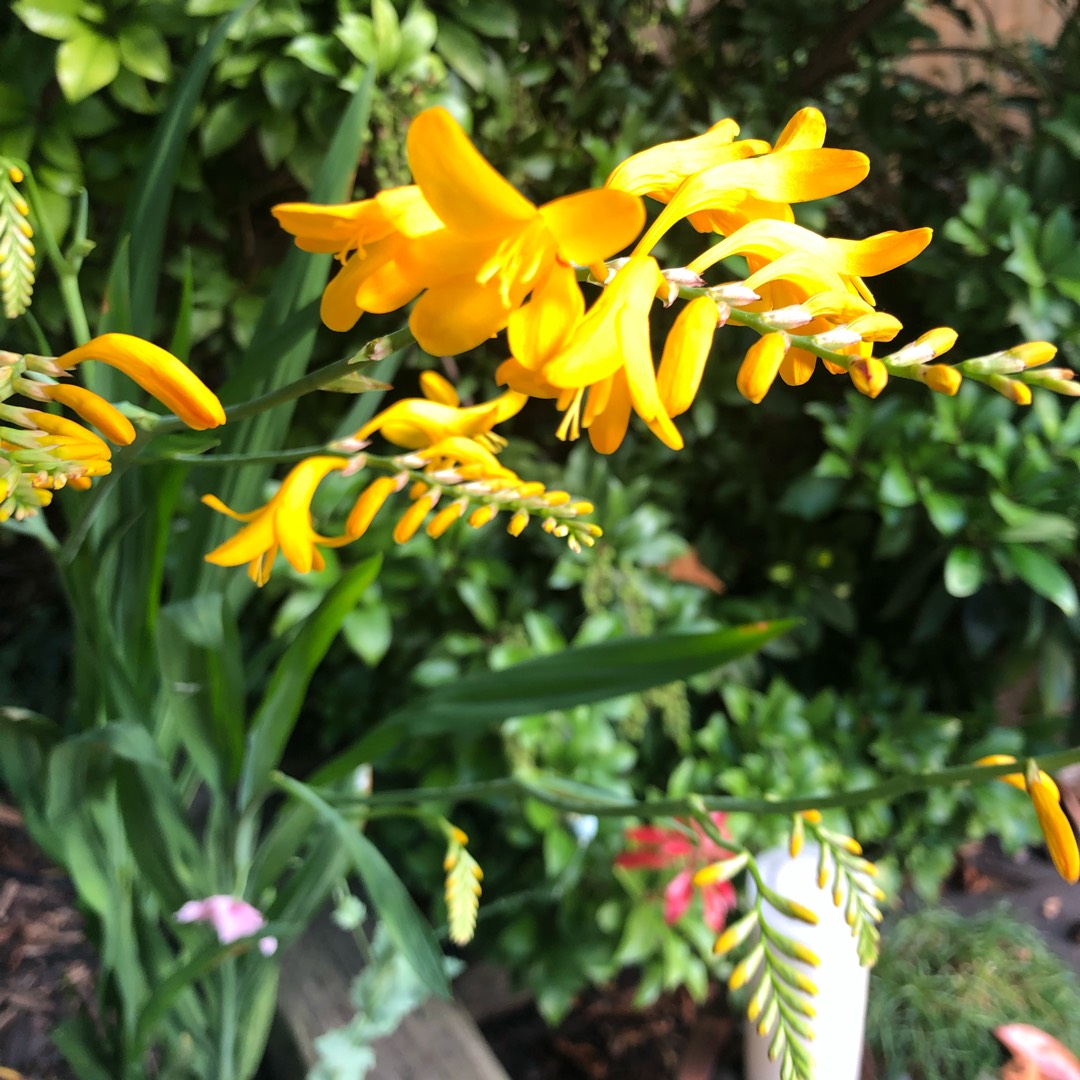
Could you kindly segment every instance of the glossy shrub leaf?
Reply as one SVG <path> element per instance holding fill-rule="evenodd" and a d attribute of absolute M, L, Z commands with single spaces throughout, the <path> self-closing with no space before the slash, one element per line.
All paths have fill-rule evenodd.
<path fill-rule="evenodd" d="M 279 787 L 314 811 L 316 815 L 334 829 L 363 883 L 366 894 L 386 931 L 430 992 L 444 998 L 449 998 L 449 988 L 443 968 L 441 952 L 431 929 L 423 918 L 409 894 L 385 858 L 355 824 L 348 821 L 308 786 L 290 778 L 278 775 L 275 779 Z"/>
<path fill-rule="evenodd" d="M 56 76 L 65 97 L 71 104 L 80 101 L 113 81 L 120 70 L 120 51 L 117 43 L 86 28 L 63 42 L 58 50 L 56 60 Z"/>
<path fill-rule="evenodd" d="M 983 583 L 984 575 L 984 566 L 982 558 L 977 549 L 964 545 L 958 545 L 951 550 L 947 558 L 944 571 L 944 580 L 946 589 L 951 596 L 961 598 L 970 596 L 977 592 Z"/>
<path fill-rule="evenodd" d="M 46 38 L 63 41 L 81 34 L 86 27 L 78 17 L 83 5 L 82 0 L 17 0 L 10 9 L 24 24 L 32 32 Z"/>
<path fill-rule="evenodd" d="M 160 83 L 167 82 L 171 75 L 171 63 L 168 48 L 164 38 L 159 30 L 147 23 L 134 23 L 126 26 L 119 32 L 118 41 L 120 59 L 124 67 L 136 74 L 151 81 Z"/>
<path fill-rule="evenodd" d="M 1059 563 L 1038 549 L 1023 544 L 1014 544 L 1005 546 L 1005 556 L 1016 574 L 1035 592 L 1055 604 L 1067 616 L 1072 617 L 1080 609 L 1075 584 Z"/>

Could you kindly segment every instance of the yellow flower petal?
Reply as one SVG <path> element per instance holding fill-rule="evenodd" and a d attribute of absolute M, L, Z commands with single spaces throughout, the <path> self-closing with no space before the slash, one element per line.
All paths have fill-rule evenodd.
<path fill-rule="evenodd" d="M 512 356 L 519 364 L 532 371 L 539 371 L 563 346 L 583 316 L 585 306 L 583 297 L 572 268 L 557 263 L 552 268 L 544 282 L 534 291 L 530 301 L 511 313 L 508 324 L 508 342 Z"/>
<path fill-rule="evenodd" d="M 42 438 L 41 445 L 64 444 L 64 453 L 57 455 L 67 460 L 74 460 L 82 451 L 89 457 L 111 458 L 111 451 L 107 444 L 96 434 L 83 426 L 65 417 L 34 409 L 13 409 L 8 413 L 11 419 L 23 426 L 39 430 L 56 439 Z"/>
<path fill-rule="evenodd" d="M 650 257 L 637 257 L 631 259 L 622 267 L 578 326 L 565 349 L 544 368 L 544 375 L 553 386 L 568 388 L 585 387 L 608 377 L 625 363 L 624 349 L 628 346 L 640 350 L 642 339 L 648 344 L 648 315 L 657 290 L 666 285 L 655 260 Z"/>
<path fill-rule="evenodd" d="M 794 114 L 778 137 L 773 147 L 774 153 L 797 149 L 816 149 L 823 146 L 826 133 L 826 121 L 821 111 L 813 107 L 804 107 Z"/>
<path fill-rule="evenodd" d="M 438 372 L 433 370 L 426 370 L 420 374 L 419 379 L 421 390 L 425 398 L 431 401 L 454 408 L 460 407 L 460 399 L 456 389 L 447 379 Z"/>
<path fill-rule="evenodd" d="M 477 237 L 493 237 L 526 223 L 536 214 L 536 207 L 522 196 L 480 155 L 459 125 L 445 109 L 436 107 L 424 111 L 413 120 L 407 136 L 407 152 L 413 177 L 435 214 L 451 229 Z"/>
<path fill-rule="evenodd" d="M 787 151 L 718 165 L 693 176 L 684 183 L 636 247 L 635 253 L 647 253 L 676 221 L 691 214 L 722 204 L 724 197 L 733 191 L 747 190 L 759 198 L 784 203 L 810 201 L 842 192 L 860 183 L 869 172 L 869 159 L 859 152 L 835 149 L 804 149 Z"/>
<path fill-rule="evenodd" d="M 630 244 L 638 236 L 645 222 L 645 210 L 640 198 L 625 192 L 609 189 L 596 189 L 579 192 L 557 199 L 542 206 L 539 212 L 556 240 L 560 256 L 565 260 L 582 265 L 602 261 Z"/>
<path fill-rule="evenodd" d="M 415 304 L 410 319 L 410 327 L 420 347 L 433 356 L 455 355 L 469 351 L 494 336 L 506 326 L 511 311 L 521 303 L 527 290 L 520 287 L 514 290 L 509 305 L 504 302 L 499 281 L 492 281 L 484 287 L 467 278 L 430 287 Z"/>
<path fill-rule="evenodd" d="M 956 396 L 962 383 L 962 375 L 958 370 L 950 366 L 933 364 L 921 368 L 921 380 L 933 391 L 949 396 Z"/>
<path fill-rule="evenodd" d="M 358 538 L 367 531 L 374 517 L 390 495 L 398 488 L 397 478 L 386 476 L 376 478 L 361 494 L 353 507 L 346 522 L 345 531 L 349 537 Z"/>
<path fill-rule="evenodd" d="M 625 438 L 632 409 L 630 393 L 625 371 L 619 368 L 607 382 L 603 407 L 589 423 L 587 429 L 590 442 L 594 450 L 598 453 L 606 455 L 614 453 Z"/>
<path fill-rule="evenodd" d="M 716 304 L 709 296 L 693 298 L 680 313 L 667 337 L 657 375 L 658 392 L 664 409 L 669 417 L 681 415 L 690 407 L 698 391 L 718 323 L 718 312 Z"/>
<path fill-rule="evenodd" d="M 735 120 L 723 119 L 701 135 L 687 139 L 662 143 L 635 154 L 615 168 L 604 186 L 667 201 L 684 179 L 714 165 L 768 152 L 769 144 L 759 140 L 734 141 L 740 130 Z"/>
<path fill-rule="evenodd" d="M 1080 878 L 1080 853 L 1073 827 L 1050 787 L 1043 782 L 1044 773 L 1040 773 L 1040 777 L 1030 785 L 1029 793 L 1052 860 L 1061 877 L 1070 884 L 1075 884 Z"/>
<path fill-rule="evenodd" d="M 779 374 L 785 384 L 791 386 L 800 386 L 805 384 L 812 376 L 816 367 L 817 357 L 812 353 L 800 348 L 790 348 L 784 357 L 780 365 Z"/>
<path fill-rule="evenodd" d="M 316 253 L 341 253 L 358 248 L 362 249 L 368 244 L 389 234 L 394 229 L 375 199 L 368 199 L 341 205 L 321 205 L 305 203 L 285 203 L 273 207 L 271 212 L 285 231 L 293 235 L 297 246 L 306 251 Z"/>
<path fill-rule="evenodd" d="M 763 335 L 748 350 L 740 367 L 736 381 L 737 388 L 742 395 L 755 404 L 763 400 L 775 379 L 789 345 L 789 337 L 780 331 Z"/>

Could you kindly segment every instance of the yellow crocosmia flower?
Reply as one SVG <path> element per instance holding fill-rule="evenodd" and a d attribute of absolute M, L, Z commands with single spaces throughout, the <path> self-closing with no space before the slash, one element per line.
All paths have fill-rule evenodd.
<path fill-rule="evenodd" d="M 1031 763 L 1026 777 L 1023 772 L 1008 773 L 996 778 L 1029 793 L 1040 828 L 1043 834 L 1054 865 L 1063 879 L 1074 885 L 1080 878 L 1080 852 L 1072 825 L 1060 805 L 1060 790 L 1051 776 Z M 1010 755 L 994 754 L 979 758 L 976 765 L 1016 764 L 1016 758 Z"/>
<path fill-rule="evenodd" d="M 58 357 L 56 363 L 66 369 L 86 360 L 97 360 L 119 369 L 168 408 L 188 426 L 199 431 L 225 424 L 225 413 L 217 397 L 180 360 L 158 346 L 131 335 L 119 333 L 106 333 Z"/>
<path fill-rule="evenodd" d="M 874 308 L 860 296 L 845 290 L 823 290 L 805 298 L 801 303 L 815 318 L 824 317 L 836 325 L 843 325 L 860 316 L 873 313 Z"/>
<path fill-rule="evenodd" d="M 347 533 L 339 537 L 325 537 L 313 531 L 310 505 L 318 484 L 332 471 L 344 469 L 349 462 L 345 457 L 315 456 L 304 460 L 290 471 L 270 501 L 255 510 L 244 513 L 233 511 L 214 495 L 204 495 L 202 501 L 210 507 L 247 524 L 238 533 L 205 556 L 206 561 L 222 566 L 249 564 L 249 575 L 260 587 L 268 581 L 279 548 L 293 567 L 301 573 L 324 568 L 325 561 L 319 550 L 320 546 L 335 547 L 351 542 L 355 537 Z"/>
<path fill-rule="evenodd" d="M 51 400 L 66 406 L 100 430 L 112 442 L 122 445 L 127 445 L 134 441 L 137 434 L 129 419 L 102 397 L 80 386 L 61 384 L 42 385 L 42 392 Z"/>
<path fill-rule="evenodd" d="M 736 386 L 740 393 L 754 404 L 760 403 L 766 395 L 777 375 L 789 345 L 788 335 L 782 332 L 773 332 L 761 336 L 746 353 L 736 378 Z"/>
<path fill-rule="evenodd" d="M 924 364 L 947 352 L 954 346 L 958 336 L 954 329 L 946 327 L 938 327 L 925 332 L 914 341 L 905 346 L 889 358 L 895 364 L 911 365 Z"/>
<path fill-rule="evenodd" d="M 778 143 L 772 152 L 740 160 L 723 161 L 690 176 L 679 186 L 665 208 L 637 245 L 635 254 L 647 253 L 677 221 L 686 218 L 700 231 L 715 231 L 729 235 L 748 221 L 762 217 L 793 220 L 790 204 L 818 199 L 847 190 L 861 182 L 869 172 L 869 161 L 865 155 L 855 151 L 822 148 L 811 145 L 816 140 L 790 137 Z M 819 126 L 823 139 L 824 119 Z M 808 116 L 817 110 L 806 110 Z"/>
<path fill-rule="evenodd" d="M 518 413 L 527 399 L 524 394 L 511 390 L 484 404 L 462 408 L 423 398 L 404 399 L 394 403 L 367 422 L 354 435 L 355 440 L 365 440 L 378 431 L 390 442 L 407 449 L 421 449 L 453 436 L 459 436 L 483 441 L 491 445 L 500 445 L 500 439 L 492 433 L 492 427 Z"/>
<path fill-rule="evenodd" d="M 719 121 L 701 135 L 687 139 L 663 143 L 633 155 L 616 167 L 607 179 L 605 186 L 639 195 L 644 195 L 664 203 L 669 202 L 680 184 L 689 177 L 715 165 L 767 153 L 772 147 L 762 140 L 735 140 L 740 130 L 736 122 L 729 118 Z"/>
<path fill-rule="evenodd" d="M 687 269 L 700 273 L 733 254 L 746 255 L 752 272 L 769 262 L 791 252 L 801 251 L 824 262 L 844 279 L 846 286 L 872 304 L 874 299 L 861 279 L 885 273 L 911 261 L 927 247 L 932 238 L 932 230 L 927 228 L 880 233 L 862 240 L 851 240 L 823 237 L 792 222 L 762 218 L 751 221 L 689 263 Z"/>
<path fill-rule="evenodd" d="M 373 198 L 342 205 L 322 205 L 303 203 L 287 203 L 274 206 L 271 212 L 284 230 L 294 236 L 297 247 L 310 253 L 333 253 L 343 260 L 352 251 L 364 252 L 368 246 L 381 240 L 395 232 L 395 227 Z"/>
<path fill-rule="evenodd" d="M 462 517 L 468 505 L 467 500 L 457 500 L 437 512 L 426 527 L 427 534 L 434 539 L 440 538 L 452 524 Z"/>
<path fill-rule="evenodd" d="M 1045 773 L 1041 772 L 1029 785 L 1029 794 L 1032 800 L 1038 821 L 1054 865 L 1061 877 L 1070 884 L 1075 884 L 1080 878 L 1080 852 L 1072 825 L 1060 805 L 1056 785 L 1052 787 L 1044 782 Z"/>
<path fill-rule="evenodd" d="M 719 317 L 716 303 L 708 296 L 693 298 L 681 311 L 667 337 L 657 375 L 658 392 L 665 411 L 673 418 L 687 411 L 697 394 L 718 324 Z"/>
<path fill-rule="evenodd" d="M 1023 406 L 1030 405 L 1033 397 L 1031 388 L 1027 384 L 1000 374 L 992 374 L 986 380 L 987 385 L 1014 403 Z"/>
<path fill-rule="evenodd" d="M 410 240 L 397 260 L 407 277 L 424 290 L 411 315 L 410 326 L 421 347 L 436 355 L 461 353 L 476 346 L 505 327 L 510 315 L 558 262 L 587 265 L 600 262 L 622 249 L 636 237 L 644 223 L 644 207 L 635 195 L 607 189 L 579 192 L 537 207 L 522 196 L 492 168 L 445 109 L 435 107 L 420 114 L 411 125 L 407 139 L 409 161 L 416 184 L 445 228 Z"/>
<path fill-rule="evenodd" d="M 372 198 L 344 205 L 328 206 L 300 203 L 281 204 L 272 211 L 284 229 L 294 235 L 297 246 L 309 252 L 333 253 L 344 266 L 322 293 L 321 316 L 327 327 L 340 332 L 350 330 L 365 311 L 385 313 L 396 310 L 417 296 L 421 286 L 404 275 L 396 260 L 410 238 L 422 237 L 443 227 L 415 185 L 387 189 Z"/>
<path fill-rule="evenodd" d="M 502 465 L 491 450 L 472 438 L 451 435 L 419 450 L 417 456 L 429 462 L 434 471 L 453 469 L 466 473 L 470 479 L 498 477 L 515 477 L 513 473 Z"/>
<path fill-rule="evenodd" d="M 555 387 L 580 393 L 592 386 L 599 399 L 606 395 L 603 408 L 597 408 L 591 400 L 586 420 L 595 449 L 608 454 L 622 443 L 629 416 L 626 401 L 670 449 L 682 449 L 683 442 L 660 398 L 650 344 L 649 315 L 653 300 L 661 290 L 666 291 L 666 283 L 654 258 L 643 256 L 629 259 L 605 288 L 599 299 L 580 321 L 556 357 L 544 365 L 543 377 Z M 599 422 L 603 435 L 597 439 L 592 428 Z M 611 418 L 605 423 L 598 418 L 605 413 Z"/>
<path fill-rule="evenodd" d="M 849 329 L 859 334 L 864 342 L 885 342 L 893 340 L 903 327 L 899 320 L 889 313 L 883 312 L 872 312 L 854 319 L 847 324 Z"/>

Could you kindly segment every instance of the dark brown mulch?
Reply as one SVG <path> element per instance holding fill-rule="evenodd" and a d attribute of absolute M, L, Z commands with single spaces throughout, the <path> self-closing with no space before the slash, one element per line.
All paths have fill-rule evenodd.
<path fill-rule="evenodd" d="M 659 1080 L 681 1078 L 707 1080 L 718 1049 L 732 1050 L 732 1024 L 721 1016 L 724 1008 L 721 992 L 716 987 L 704 1005 L 696 1005 L 684 990 L 663 994 L 653 1005 L 643 1009 L 635 1005 L 636 979 L 630 972 L 616 982 L 587 992 L 559 1027 L 550 1031 L 531 1004 L 481 1023 L 481 1029 L 502 1064 L 514 1080 Z"/>
<path fill-rule="evenodd" d="M 48 1037 L 53 1025 L 92 997 L 94 953 L 86 943 L 71 884 L 63 872 L 50 864 L 26 834 L 20 814 L 8 805 L 0 802 L 0 1065 L 31 1080 L 72 1080 L 73 1075 Z"/>

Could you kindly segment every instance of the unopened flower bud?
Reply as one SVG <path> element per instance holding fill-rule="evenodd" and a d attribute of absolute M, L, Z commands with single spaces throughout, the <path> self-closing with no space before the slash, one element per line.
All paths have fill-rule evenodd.
<path fill-rule="evenodd" d="M 862 338 L 859 333 L 845 326 L 840 326 L 818 334 L 811 337 L 814 344 L 825 349 L 835 349 L 860 343 Z"/>
<path fill-rule="evenodd" d="M 661 298 L 665 308 L 670 306 L 678 298 L 681 288 L 704 288 L 708 284 L 699 274 L 684 267 L 663 270 L 662 274 L 667 283 L 666 297 Z"/>
<path fill-rule="evenodd" d="M 949 351 L 955 343 L 958 335 L 955 330 L 947 327 L 939 327 L 926 332 L 914 341 L 888 357 L 890 364 L 897 366 L 924 364 Z"/>
<path fill-rule="evenodd" d="M 1006 351 L 1006 355 L 1020 359 L 1026 368 L 1039 366 L 1048 362 L 1054 358 L 1058 350 L 1053 344 L 1043 341 L 1035 341 L 1022 343 Z"/>
<path fill-rule="evenodd" d="M 814 316 L 807 308 L 798 304 L 796 304 L 762 313 L 762 317 L 773 330 L 791 330 L 805 325 L 813 320 Z"/>
<path fill-rule="evenodd" d="M 954 367 L 943 364 L 931 364 L 918 368 L 921 381 L 933 391 L 950 396 L 955 396 L 962 383 L 962 374 Z"/>
<path fill-rule="evenodd" d="M 875 398 L 880 394 L 887 384 L 888 378 L 888 372 L 882 361 L 872 357 L 856 357 L 848 369 L 848 373 L 856 389 L 861 393 L 871 398 Z"/>
<path fill-rule="evenodd" d="M 1000 374 L 992 374 L 986 381 L 989 386 L 1018 405 L 1030 405 L 1032 398 L 1032 390 L 1027 384 Z"/>
<path fill-rule="evenodd" d="M 707 293 L 717 302 L 723 302 L 733 307 L 739 307 L 761 300 L 760 295 L 740 281 L 720 284 L 709 288 Z"/>

